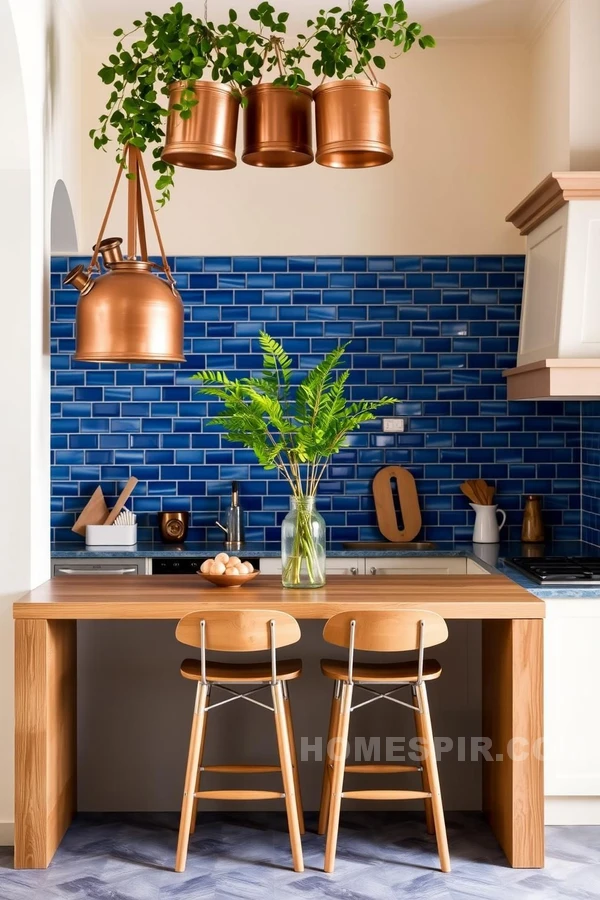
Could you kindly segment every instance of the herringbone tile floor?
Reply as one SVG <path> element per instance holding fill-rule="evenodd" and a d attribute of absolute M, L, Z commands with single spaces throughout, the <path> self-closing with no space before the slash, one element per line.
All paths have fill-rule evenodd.
<path fill-rule="evenodd" d="M 209 813 L 199 816 L 198 829 L 192 839 L 186 873 L 173 873 L 178 818 L 177 814 L 80 814 L 69 830 L 50 868 L 39 871 L 14 871 L 11 849 L 0 849 L 0 900 L 207 900 L 398 900 L 403 897 L 420 900 L 587 900 L 600 897 L 600 827 L 547 827 L 547 864 L 544 870 L 510 870 L 491 832 L 480 814 L 447 814 L 453 870 L 448 876 L 439 872 L 434 840 L 426 835 L 422 816 L 416 813 L 347 813 L 343 814 L 336 871 L 332 876 L 322 872 L 324 840 L 315 833 L 316 816 L 307 816 L 307 834 L 303 840 L 306 870 L 302 875 L 292 872 L 284 815 L 277 813 L 221 814 Z"/>

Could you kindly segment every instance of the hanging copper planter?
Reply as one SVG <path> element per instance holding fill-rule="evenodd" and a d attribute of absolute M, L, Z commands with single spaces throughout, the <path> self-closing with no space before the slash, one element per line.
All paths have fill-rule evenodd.
<path fill-rule="evenodd" d="M 312 113 L 312 90 L 302 86 L 292 89 L 284 85 L 258 84 L 246 90 L 247 106 L 244 112 L 244 149 L 242 159 L 248 165 L 269 168 L 287 168 L 303 166 L 313 162 Z"/>
<path fill-rule="evenodd" d="M 206 170 L 226 170 L 237 166 L 235 152 L 240 101 L 230 86 L 198 80 L 189 84 L 185 81 L 174 82 L 170 87 L 169 107 L 172 111 L 168 117 L 166 141 L 162 156 L 165 162 L 182 167 Z M 198 103 L 191 110 L 191 117 L 185 120 L 172 107 L 180 102 L 182 91 L 187 88 L 193 90 Z"/>
<path fill-rule="evenodd" d="M 90 265 L 87 269 L 80 265 L 71 271 L 65 280 L 65 284 L 71 284 L 81 293 L 76 312 L 76 360 L 103 362 L 183 362 L 183 305 L 169 268 L 154 212 L 150 190 L 141 155 L 138 149 L 129 145 L 127 149 L 129 173 L 134 177 L 128 181 L 128 258 L 124 259 L 121 250 L 122 238 L 102 239 L 123 171 L 120 166 Z M 162 256 L 162 267 L 150 262 L 148 258 L 142 203 L 142 182 Z M 100 254 L 108 271 L 95 278 L 91 273 L 99 268 L 97 262 Z M 164 272 L 166 281 L 153 273 L 155 269 Z M 142 258 L 136 256 L 138 236 Z"/>
<path fill-rule="evenodd" d="M 316 162 L 321 165 L 336 168 L 367 168 L 386 164 L 392 160 L 389 102 L 391 95 L 390 87 L 380 83 L 372 83 L 366 80 L 329 81 L 314 90 L 317 141 Z"/>

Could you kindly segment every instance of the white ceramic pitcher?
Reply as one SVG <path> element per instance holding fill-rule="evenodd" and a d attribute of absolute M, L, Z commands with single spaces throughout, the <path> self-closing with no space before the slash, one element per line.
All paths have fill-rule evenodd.
<path fill-rule="evenodd" d="M 495 505 L 482 505 L 470 503 L 476 515 L 474 528 L 473 539 L 474 543 L 498 543 L 500 539 L 500 532 L 506 521 L 506 513 Z M 498 514 L 503 520 L 499 523 L 498 521 Z"/>

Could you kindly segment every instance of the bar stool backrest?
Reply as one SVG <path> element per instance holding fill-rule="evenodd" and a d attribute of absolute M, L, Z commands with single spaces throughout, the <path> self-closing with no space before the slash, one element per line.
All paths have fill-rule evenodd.
<path fill-rule="evenodd" d="M 214 651 L 234 652 L 274 650 L 297 642 L 301 636 L 299 624 L 290 614 L 274 610 L 234 610 L 205 611 L 200 610 L 188 614 L 179 621 L 175 634 L 178 641 L 187 645 Z"/>
<path fill-rule="evenodd" d="M 444 642 L 448 636 L 447 624 L 441 616 L 433 611 L 420 609 L 403 609 L 395 611 L 360 610 L 338 613 L 328 620 L 324 628 L 323 635 L 326 641 L 337 646 L 367 651 L 394 652 L 417 650 Z"/>

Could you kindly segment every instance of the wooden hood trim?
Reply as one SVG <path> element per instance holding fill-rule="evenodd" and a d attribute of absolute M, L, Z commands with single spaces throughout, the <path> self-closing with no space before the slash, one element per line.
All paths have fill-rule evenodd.
<path fill-rule="evenodd" d="M 506 220 L 516 226 L 522 235 L 528 234 L 567 202 L 574 199 L 584 199 L 589 200 L 600 199 L 600 172 L 575 172 L 552 172 L 541 182 L 507 215 Z"/>

